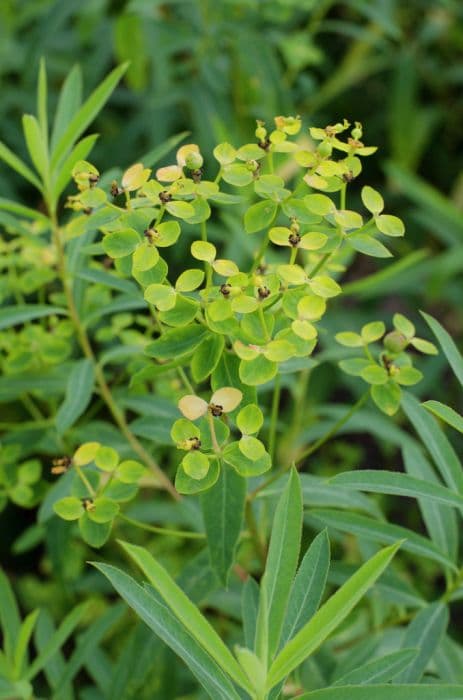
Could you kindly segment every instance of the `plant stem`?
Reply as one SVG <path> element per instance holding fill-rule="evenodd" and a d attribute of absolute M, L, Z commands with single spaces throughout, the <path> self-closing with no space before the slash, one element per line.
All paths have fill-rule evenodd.
<path fill-rule="evenodd" d="M 299 469 L 303 460 L 312 454 L 317 450 L 343 426 L 356 411 L 360 409 L 369 397 L 369 391 L 366 391 L 360 398 L 349 410 L 344 416 L 335 423 L 329 431 L 318 440 L 306 449 L 299 457 L 295 466 Z M 247 495 L 248 500 L 252 501 L 259 493 L 286 473 L 294 463 L 294 461 L 276 472 Z"/>
<path fill-rule="evenodd" d="M 309 279 L 316 275 L 324 266 L 329 259 L 332 255 L 334 251 L 331 252 L 327 253 L 318 261 L 318 262 L 314 267 L 308 274 Z"/>
<path fill-rule="evenodd" d="M 220 447 L 218 443 L 215 431 L 214 420 L 212 413 L 209 410 L 207 414 L 207 419 L 211 434 L 211 438 L 213 449 L 216 455 L 220 455 L 221 453 Z"/>
<path fill-rule="evenodd" d="M 259 305 L 258 309 L 258 313 L 262 328 L 264 336 L 266 342 L 270 342 L 271 338 L 268 331 L 262 306 Z"/>
<path fill-rule="evenodd" d="M 340 191 L 340 209 L 345 211 L 346 207 L 346 199 L 347 183 L 344 183 Z"/>
<path fill-rule="evenodd" d="M 275 378 L 272 401 L 268 447 L 268 451 L 270 455 L 273 465 L 275 449 L 275 444 L 277 429 L 278 412 L 280 400 L 281 388 L 281 378 L 278 373 Z"/>
<path fill-rule="evenodd" d="M 267 248 L 269 244 L 269 238 L 267 233 L 266 233 L 261 245 L 256 255 L 255 259 L 251 268 L 251 273 L 255 272 L 259 266 L 263 258 Z"/>
<path fill-rule="evenodd" d="M 301 462 L 316 451 L 328 441 L 331 437 L 337 433 L 350 418 L 354 414 L 365 404 L 369 396 L 369 391 L 366 391 L 351 408 L 347 411 L 345 415 L 338 420 L 321 438 L 311 445 L 301 454 L 297 460 L 297 465 L 299 466 Z"/>
<path fill-rule="evenodd" d="M 185 539 L 205 539 L 205 534 L 171 529 L 150 525 L 141 521 L 131 518 L 119 512 L 118 517 L 128 523 L 140 529 L 157 534 L 168 535 L 174 536 Z"/>
<path fill-rule="evenodd" d="M 95 489 L 93 487 L 85 475 L 79 465 L 74 465 L 74 468 L 78 475 L 81 480 L 86 487 L 91 497 L 95 497 L 96 493 Z"/>
<path fill-rule="evenodd" d="M 177 501 L 181 498 L 170 480 L 147 451 L 130 430 L 123 413 L 117 405 L 104 376 L 103 371 L 98 363 L 92 348 L 86 331 L 80 319 L 71 288 L 67 276 L 65 255 L 59 227 L 53 211 L 51 217 L 53 239 L 57 253 L 57 262 L 58 272 L 66 299 L 69 315 L 74 327 L 78 341 L 85 357 L 91 361 L 94 367 L 95 376 L 101 395 L 120 430 L 131 446 L 134 451 L 151 470 L 154 474 L 162 487 Z"/>

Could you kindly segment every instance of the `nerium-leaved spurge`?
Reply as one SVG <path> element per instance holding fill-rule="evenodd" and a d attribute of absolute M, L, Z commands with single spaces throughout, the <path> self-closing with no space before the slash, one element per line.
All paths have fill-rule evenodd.
<path fill-rule="evenodd" d="M 381 193 L 361 182 L 362 160 L 377 149 L 364 144 L 362 125 L 345 121 L 306 132 L 299 117 L 276 116 L 272 127 L 258 121 L 254 136 L 245 145 L 218 144 L 211 155 L 193 143 L 180 146 L 171 162 L 152 170 L 180 141 L 175 138 L 125 169 L 104 174 L 88 158 L 97 136 L 82 136 L 126 69 L 117 67 L 76 112 L 75 105 L 76 74 L 72 72 L 63 88 L 55 121 L 49 130 L 45 65 L 40 67 L 37 117 L 24 115 L 25 140 L 34 170 L 1 143 L 0 157 L 39 191 L 44 207 L 40 212 L 5 199 L 0 202 L 9 230 L 1 252 L 14 256 L 5 297 L 16 301 L 1 310 L 3 367 L 11 382 L 11 391 L 46 437 L 37 449 L 56 456 L 51 471 L 57 482 L 50 488 L 37 458 L 20 462 L 23 447 L 9 438 L 0 472 L 1 498 L 29 508 L 40 504 L 40 528 L 54 527 L 53 514 L 78 526 L 82 540 L 96 548 L 108 542 L 114 523 L 169 538 L 207 541 L 209 561 L 197 566 L 209 574 L 212 588 L 229 583 L 232 569 L 242 580 L 242 634 L 232 653 L 212 625 L 146 548 L 123 542 L 125 551 L 150 583 L 143 588 L 125 572 L 101 561 L 95 564 L 149 628 L 182 657 L 210 698 L 265 700 L 283 697 L 419 700 L 433 697 L 435 686 L 419 683 L 448 622 L 447 604 L 458 591 L 462 580 L 455 529 L 443 511 L 463 507 L 463 481 L 456 457 L 431 414 L 462 431 L 461 415 L 435 400 L 422 405 L 403 388 L 419 382 L 423 373 L 413 365 L 417 353 L 436 354 L 436 346 L 416 335 L 413 323 L 397 312 L 388 331 L 381 320 L 331 334 L 330 311 L 338 309 L 345 270 L 361 255 L 386 258 L 404 232 L 403 222 L 386 210 Z M 376 617 L 396 615 L 399 625 L 409 623 L 402 643 L 386 646 L 367 664 L 363 656 L 306 695 L 300 669 L 345 620 L 386 569 L 399 547 L 410 556 L 419 555 L 444 571 L 447 591 L 431 604 L 391 572 Z M 403 441 L 406 473 L 373 470 L 344 471 L 329 481 L 305 471 L 309 460 L 371 398 L 381 412 L 392 417 L 401 406 L 425 444 L 430 435 L 430 452 L 441 474 L 437 477 L 412 440 Z M 308 379 L 319 363 L 319 340 L 332 347 L 341 370 L 366 385 L 364 394 L 315 438 L 305 438 L 304 411 Z M 10 694 L 30 699 L 34 681 L 81 619 L 82 609 L 75 608 L 29 665 L 24 655 L 37 615 L 25 619 L 17 648 L 8 628 L 0 673 Z M 194 495 L 188 530 L 157 526 L 123 509 L 142 504 L 137 494 L 163 488 L 176 502 Z M 386 522 L 378 505 L 359 491 L 417 497 L 431 539 Z M 340 587 L 320 605 L 329 575 L 330 555 L 326 526 L 358 536 L 362 566 L 335 568 L 330 583 Z M 458 378 L 463 376 L 458 351 L 438 321 L 424 315 Z M 300 558 L 303 522 L 321 530 Z M 293 425 L 282 416 L 282 387 L 294 402 Z M 237 560 L 238 544 L 252 548 L 249 572 Z M 439 698 L 463 698 L 460 686 L 439 686 Z M 76 187 L 61 212 L 60 199 L 72 175 Z M 7 600 L 14 599 L 4 579 L 0 579 Z M 368 634 L 369 622 L 361 621 L 361 634 Z"/>

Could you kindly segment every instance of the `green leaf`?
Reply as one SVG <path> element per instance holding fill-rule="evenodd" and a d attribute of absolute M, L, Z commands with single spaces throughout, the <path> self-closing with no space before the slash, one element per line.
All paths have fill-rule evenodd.
<path fill-rule="evenodd" d="M 388 380 L 388 374 L 385 368 L 379 366 L 375 364 L 369 364 L 361 371 L 360 375 L 366 382 L 372 385 L 384 385 Z"/>
<path fill-rule="evenodd" d="M 74 147 L 63 163 L 54 174 L 53 181 L 52 192 L 55 203 L 59 196 L 65 188 L 71 179 L 71 174 L 74 167 L 78 161 L 86 159 L 98 138 L 98 134 L 91 134 L 80 140 Z"/>
<path fill-rule="evenodd" d="M 379 241 L 372 236 L 366 233 L 353 233 L 346 238 L 346 242 L 357 251 L 369 256 L 381 258 L 385 258 L 392 257 L 391 252 Z"/>
<path fill-rule="evenodd" d="M 269 670 L 268 687 L 272 687 L 285 678 L 319 647 L 323 642 L 343 621 L 387 567 L 400 546 L 399 542 L 380 551 L 364 564 L 357 571 L 318 611 L 312 618 L 283 649 L 278 655 Z"/>
<path fill-rule="evenodd" d="M 57 515 L 65 520 L 71 521 L 76 520 L 84 513 L 84 508 L 82 504 L 81 499 L 73 496 L 69 496 L 54 502 L 53 509 Z"/>
<path fill-rule="evenodd" d="M 181 273 L 177 280 L 175 285 L 175 289 L 180 292 L 190 292 L 198 288 L 202 283 L 204 279 L 205 274 L 203 270 L 195 269 L 189 269 Z"/>
<path fill-rule="evenodd" d="M 403 334 L 407 339 L 411 339 L 415 334 L 415 327 L 406 317 L 399 313 L 395 313 L 393 317 L 393 324 L 396 330 Z"/>
<path fill-rule="evenodd" d="M 363 326 L 361 332 L 361 336 L 364 342 L 369 343 L 374 342 L 378 340 L 384 335 L 385 331 L 385 324 L 381 321 L 369 323 Z"/>
<path fill-rule="evenodd" d="M 438 401 L 433 400 L 429 400 L 422 403 L 423 406 L 431 413 L 452 427 L 463 433 L 463 417 L 450 407 Z"/>
<path fill-rule="evenodd" d="M 198 451 L 189 451 L 184 457 L 181 464 L 186 474 L 191 478 L 195 480 L 202 480 L 207 476 L 209 469 L 209 460 L 206 455 Z"/>
<path fill-rule="evenodd" d="M 349 331 L 337 333 L 335 337 L 336 341 L 340 344 L 347 347 L 362 347 L 364 343 L 362 338 L 359 334 Z"/>
<path fill-rule="evenodd" d="M 157 249 L 154 245 L 150 245 L 148 241 L 144 241 L 137 246 L 133 253 L 133 271 L 147 271 L 156 265 L 159 259 L 159 253 Z"/>
<path fill-rule="evenodd" d="M 30 168 L 4 144 L 0 140 L 0 160 L 2 160 L 10 167 L 40 191 L 42 191 L 42 185 L 40 181 Z"/>
<path fill-rule="evenodd" d="M 191 362 L 191 371 L 194 382 L 200 383 L 205 380 L 215 369 L 221 358 L 225 345 L 225 341 L 222 335 L 212 334 L 204 338 L 194 352 Z"/>
<path fill-rule="evenodd" d="M 375 218 L 375 222 L 377 227 L 379 231 L 385 235 L 393 237 L 398 237 L 403 236 L 405 232 L 405 228 L 403 223 L 400 218 L 390 215 L 380 215 Z"/>
<path fill-rule="evenodd" d="M 195 479 L 188 475 L 185 470 L 182 463 L 179 465 L 176 476 L 175 484 L 176 489 L 180 494 L 189 495 L 203 492 L 212 487 L 218 480 L 220 472 L 220 467 L 217 460 L 210 460 L 207 474 L 201 479 Z"/>
<path fill-rule="evenodd" d="M 115 470 L 119 462 L 119 455 L 117 451 L 113 448 L 106 446 L 100 446 L 96 452 L 94 458 L 95 463 L 97 467 L 106 472 L 111 472 Z"/>
<path fill-rule="evenodd" d="M 23 674 L 27 660 L 27 653 L 28 647 L 40 610 L 36 609 L 28 614 L 21 625 L 16 643 L 14 654 L 13 669 L 14 678 L 20 678 Z"/>
<path fill-rule="evenodd" d="M 25 305 L 19 304 L 11 306 L 4 306 L 0 311 L 0 330 L 16 325 L 22 324 L 30 320 L 57 314 L 62 315 L 67 313 L 65 309 L 59 307 L 40 304 L 29 304 Z"/>
<path fill-rule="evenodd" d="M 125 460 L 119 464 L 117 468 L 117 476 L 120 481 L 126 484 L 138 483 L 143 476 L 147 474 L 147 470 L 145 466 L 139 462 L 134 460 Z"/>
<path fill-rule="evenodd" d="M 239 375 L 242 382 L 250 386 L 257 386 L 265 383 L 271 380 L 276 374 L 279 366 L 262 355 L 259 356 L 251 360 L 241 360 L 239 370 Z"/>
<path fill-rule="evenodd" d="M 3 638 L 3 648 L 12 665 L 15 644 L 18 638 L 21 622 L 19 611 L 14 593 L 10 583 L 6 575 L 0 567 L 0 619 Z"/>
<path fill-rule="evenodd" d="M 169 360 L 173 357 L 184 355 L 193 352 L 209 332 L 207 328 L 198 324 L 178 328 L 170 329 L 165 332 L 156 340 L 148 345 L 145 349 L 146 354 L 159 360 Z"/>
<path fill-rule="evenodd" d="M 323 298 L 331 298 L 340 294 L 342 290 L 339 284 L 334 280 L 326 275 L 319 275 L 309 280 L 309 284 L 312 291 L 317 295 Z"/>
<path fill-rule="evenodd" d="M 262 427 L 264 419 L 261 409 L 255 404 L 249 404 L 241 409 L 238 414 L 236 422 L 239 429 L 244 435 L 251 435 L 257 433 Z"/>
<path fill-rule="evenodd" d="M 184 131 L 170 137 L 136 160 L 142 163 L 148 168 L 151 168 L 158 163 L 163 157 L 167 155 L 183 140 L 188 136 L 190 132 Z"/>
<path fill-rule="evenodd" d="M 170 326 L 186 326 L 192 322 L 196 316 L 199 310 L 199 303 L 195 300 L 188 297 L 177 294 L 174 305 L 170 308 L 161 311 L 159 317 L 162 323 L 164 323 Z"/>
<path fill-rule="evenodd" d="M 102 246 L 105 253 L 112 258 L 116 259 L 124 257 L 134 252 L 140 242 L 140 235 L 133 229 L 129 228 L 121 231 L 116 231 L 105 235 L 102 242 Z"/>
<path fill-rule="evenodd" d="M 226 463 L 231 465 L 241 476 L 246 477 L 257 476 L 267 471 L 271 468 L 271 460 L 270 456 L 267 452 L 260 458 L 256 460 L 249 459 L 240 449 L 238 442 L 232 442 L 226 446 L 223 452 L 223 458 Z"/>
<path fill-rule="evenodd" d="M 26 680 L 31 680 L 41 671 L 59 650 L 63 647 L 65 643 L 88 610 L 89 605 L 88 601 L 76 606 L 62 621 L 59 627 L 47 641 L 45 645 L 40 649 L 40 653 L 28 667 L 23 677 Z"/>
<path fill-rule="evenodd" d="M 361 191 L 361 195 L 362 201 L 364 205 L 371 213 L 375 215 L 380 214 L 384 207 L 384 201 L 380 193 L 371 187 L 369 186 L 364 186 Z"/>
<path fill-rule="evenodd" d="M 463 387 L 463 358 L 451 336 L 441 324 L 433 317 L 423 312 L 420 312 L 423 317 L 431 329 L 439 343 L 455 375 Z"/>
<path fill-rule="evenodd" d="M 381 544 L 387 544 L 403 538 L 402 549 L 418 556 L 426 558 L 455 570 L 455 564 L 427 538 L 417 534 L 406 528 L 388 523 L 384 523 L 366 516 L 354 513 L 344 513 L 340 511 L 329 509 L 315 509 L 310 511 L 311 515 L 321 522 L 326 526 L 335 528 L 343 532 L 347 532 L 363 539 Z"/>
<path fill-rule="evenodd" d="M 127 62 L 115 68 L 91 94 L 77 112 L 70 112 L 64 105 L 64 87 L 55 123 L 54 137 L 56 142 L 52 152 L 52 167 L 56 166 L 67 154 L 82 134 L 101 110 L 128 67 Z M 78 79 L 75 73 L 71 85 L 66 84 L 66 98 L 71 92 L 71 88 Z M 57 129 L 58 115 L 60 115 L 59 128 L 62 132 L 58 140 L 55 134 Z M 59 110 L 63 101 L 63 110 Z M 66 124 L 64 129 L 61 124 Z"/>
<path fill-rule="evenodd" d="M 404 393 L 402 399 L 402 406 L 407 416 L 412 423 L 434 461 L 447 485 L 456 492 L 463 495 L 463 469 L 456 453 L 447 438 L 434 419 L 421 405 L 415 397 L 408 393 Z"/>
<path fill-rule="evenodd" d="M 343 687 L 337 686 L 314 691 L 301 695 L 298 700 L 421 700 L 460 700 L 463 696 L 463 685 L 447 685 L 437 684 L 425 685 L 421 684 L 411 685 L 387 685 L 350 685 Z"/>
<path fill-rule="evenodd" d="M 244 218 L 244 225 L 246 233 L 253 233 L 270 226 L 274 220 L 278 209 L 278 204 L 270 200 L 264 200 L 266 201 L 259 202 L 249 207 L 246 212 Z"/>
<path fill-rule="evenodd" d="M 98 523 L 93 521 L 85 511 L 79 519 L 79 529 L 82 537 L 86 543 L 95 548 L 99 548 L 103 546 L 108 539 L 110 535 L 112 525 L 111 521 L 103 523 Z"/>
<path fill-rule="evenodd" d="M 463 509 L 463 496 L 456 494 L 451 490 L 443 486 L 410 476 L 404 473 L 379 470 L 356 470 L 358 471 L 342 472 L 328 482 L 347 488 L 367 492 L 388 494 L 413 498 L 421 498 L 433 500 L 451 507 Z"/>
<path fill-rule="evenodd" d="M 45 179 L 47 175 L 48 167 L 48 153 L 46 143 L 45 144 L 43 133 L 37 120 L 33 115 L 28 114 L 24 114 L 22 120 L 24 135 L 30 158 L 38 173 Z"/>
<path fill-rule="evenodd" d="M 68 74 L 61 89 L 54 119 L 51 142 L 52 149 L 55 147 L 58 140 L 62 136 L 68 125 L 80 107 L 82 98 L 82 76 L 80 67 L 77 63 Z"/>
<path fill-rule="evenodd" d="M 303 558 L 291 589 L 281 635 L 280 648 L 284 647 L 288 640 L 292 639 L 312 617 L 318 608 L 324 591 L 330 563 L 330 546 L 326 528 L 315 537 Z"/>
<path fill-rule="evenodd" d="M 171 215 L 181 219 L 188 219 L 196 214 L 193 205 L 185 201 L 173 200 L 165 204 L 167 210 Z"/>
<path fill-rule="evenodd" d="M 251 649 L 255 648 L 255 639 L 256 635 L 257 619 L 259 600 L 259 587 L 255 579 L 249 576 L 243 586 L 242 591 L 241 603 L 242 611 L 242 620 L 244 636 L 244 640 L 247 647 Z"/>
<path fill-rule="evenodd" d="M 423 375 L 420 371 L 413 367 L 409 366 L 402 366 L 399 370 L 394 376 L 395 382 L 401 385 L 406 386 L 412 386 L 418 383 L 423 379 Z"/>
<path fill-rule="evenodd" d="M 221 667 L 207 651 L 198 642 L 186 623 L 191 621 L 187 619 L 179 619 L 175 613 L 168 607 L 160 597 L 143 588 L 125 573 L 110 565 L 94 562 L 93 566 L 103 573 L 119 594 L 151 630 L 158 636 L 182 658 L 210 696 L 219 700 L 239 700 L 239 696 L 235 690 L 230 680 Z M 237 663 L 225 646 L 226 651 L 231 658 L 234 668 L 238 667 L 240 675 L 244 675 Z M 190 603 L 194 610 L 196 615 L 201 615 L 196 607 Z M 175 582 L 169 578 L 173 586 L 177 588 Z M 228 657 L 225 669 L 229 670 Z M 218 638 L 221 648 L 224 643 Z"/>
<path fill-rule="evenodd" d="M 395 678 L 397 674 L 404 670 L 416 656 L 418 650 L 413 648 L 403 648 L 402 650 L 396 651 L 366 663 L 344 675 L 334 683 L 335 686 L 356 685 L 369 685 L 376 683 L 388 682 Z"/>
<path fill-rule="evenodd" d="M 382 412 L 390 416 L 394 415 L 399 408 L 402 394 L 399 386 L 390 380 L 383 384 L 376 384 L 371 387 L 371 396 L 375 403 Z"/>
<path fill-rule="evenodd" d="M 408 626 L 402 641 L 402 648 L 415 648 L 419 650 L 417 655 L 406 669 L 395 680 L 399 683 L 418 683 L 421 679 L 448 626 L 449 618 L 448 608 L 443 603 L 434 603 L 420 611 Z"/>
<path fill-rule="evenodd" d="M 224 465 L 221 470 L 220 476 L 215 485 L 201 496 L 201 504 L 207 537 L 211 566 L 226 587 L 231 567 L 233 565 L 238 541 L 240 536 L 243 518 L 246 493 L 246 481 L 234 469 Z"/>
<path fill-rule="evenodd" d="M 154 559 L 148 551 L 141 547 L 122 542 L 120 544 L 132 560 L 140 569 L 154 588 L 162 598 L 164 602 L 182 623 L 191 635 L 216 662 L 221 668 L 226 669 L 229 674 L 240 686 L 249 692 L 249 682 L 229 650 L 207 620 L 179 587 L 164 568 Z"/>
<path fill-rule="evenodd" d="M 71 371 L 69 377 L 66 387 L 66 394 L 63 402 L 57 412 L 55 420 L 58 433 L 62 434 L 74 425 L 77 420 L 81 417 L 89 405 L 93 391 L 94 383 L 94 366 L 92 361 L 88 359 L 82 359 L 75 362 Z"/>
<path fill-rule="evenodd" d="M 304 203 L 307 209 L 311 212 L 320 216 L 325 216 L 335 210 L 335 207 L 333 202 L 330 198 L 325 195 L 319 194 L 312 194 L 304 196 Z"/>
<path fill-rule="evenodd" d="M 88 511 L 89 518 L 96 523 L 109 523 L 115 518 L 119 511 L 119 504 L 112 500 L 104 497 L 97 497 L 93 504 L 94 507 Z"/>
<path fill-rule="evenodd" d="M 458 532 L 457 515 L 454 510 L 429 499 L 418 498 L 419 507 L 428 532 L 435 545 L 456 563 L 458 547 Z M 435 473 L 435 470 L 427 460 L 421 449 L 411 444 L 406 444 L 403 449 L 403 459 L 406 470 L 411 476 L 419 478 L 440 487 L 443 486 Z"/>
<path fill-rule="evenodd" d="M 301 541 L 302 521 L 302 497 L 300 480 L 297 471 L 293 468 L 285 488 L 278 503 L 275 513 L 266 566 L 261 586 L 265 588 L 265 598 L 267 605 L 267 610 L 263 610 L 262 614 L 267 614 L 269 634 L 268 645 L 268 658 L 272 659 L 278 647 L 287 605 L 297 566 Z M 260 605 L 264 601 L 261 596 Z"/>

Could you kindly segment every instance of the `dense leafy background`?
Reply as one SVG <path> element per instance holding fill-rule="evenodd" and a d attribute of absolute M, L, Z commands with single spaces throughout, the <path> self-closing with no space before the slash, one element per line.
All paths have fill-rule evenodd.
<path fill-rule="evenodd" d="M 87 95 L 118 62 L 131 60 L 131 68 L 91 130 L 103 134 L 91 157 L 102 172 L 117 164 L 124 168 L 171 135 L 187 130 L 207 155 L 217 141 L 246 142 L 257 118 L 271 120 L 275 114 L 301 114 L 305 125 L 333 123 L 344 117 L 363 121 L 367 142 L 380 146 L 379 154 L 366 165 L 365 180 L 383 190 L 390 210 L 405 219 L 408 236 L 397 245 L 397 258 L 407 263 L 387 280 L 358 281 L 392 264 L 362 257 L 351 270 L 349 293 L 331 316 L 330 334 L 400 311 L 411 317 L 423 335 L 430 336 L 417 311 L 420 307 L 438 318 L 458 341 L 462 336 L 463 198 L 462 161 L 463 6 L 456 0 L 402 2 L 391 0 L 337 2 L 232 0 L 99 2 L 5 0 L 0 7 L 0 139 L 24 156 L 19 120 L 23 112 L 34 111 L 36 78 L 40 56 L 46 57 L 50 80 L 50 102 L 53 107 L 65 76 L 76 62 L 81 64 Z M 44 605 L 57 620 L 85 593 L 93 596 L 87 621 L 103 611 L 99 633 L 82 639 L 88 653 L 75 662 L 75 674 L 84 665 L 81 686 L 103 685 L 111 697 L 127 697 L 109 690 L 106 651 L 121 651 L 125 640 L 122 608 L 106 606 L 104 584 L 87 568 L 88 548 L 76 541 L 67 549 L 68 525 L 48 529 L 46 535 L 28 529 L 29 542 L 19 541 L 12 553 L 11 544 L 35 522 L 35 513 L 10 506 L 1 514 L 2 529 L 1 556 L 25 610 Z M 397 418 L 394 433 L 382 417 L 366 411 L 359 413 L 346 438 L 341 435 L 321 451 L 314 467 L 318 476 L 361 467 L 395 469 L 401 462 L 400 447 L 408 444 L 403 414 Z M 306 440 L 316 439 L 358 394 L 358 384 L 333 371 L 333 363 L 320 366 L 310 383 Z M 144 675 L 148 666 L 140 658 L 134 672 L 148 698 L 182 697 L 192 691 L 189 678 L 181 667 L 173 680 L 170 654 L 140 626 L 134 633 L 134 649 L 145 646 L 147 657 L 156 653 L 162 673 L 150 684 Z M 419 397 L 437 399 L 461 409 L 461 395 L 442 355 L 424 360 L 425 378 L 416 391 Z M 237 590 L 206 595 L 210 580 L 190 591 L 193 598 L 216 610 L 218 630 L 234 638 L 239 607 Z M 160 538 L 154 544 L 157 553 L 178 573 L 187 557 L 189 562 L 180 575 L 187 588 L 195 573 L 206 570 L 204 558 L 190 559 L 196 547 Z M 390 521 L 422 532 L 418 506 L 388 496 L 380 498 Z M 36 193 L 2 166 L 0 170 L 1 195 L 40 207 Z M 442 590 L 443 582 L 427 559 L 417 559 L 415 583 L 422 595 L 433 600 Z M 193 526 L 197 517 L 194 507 L 180 511 L 164 501 L 157 503 L 156 522 Z M 289 384 L 283 394 L 283 421 L 292 421 L 297 390 Z M 232 217 L 225 217 L 213 235 L 227 240 L 236 228 Z M 161 434 L 171 419 L 160 411 L 153 417 Z M 149 520 L 150 500 L 138 504 L 136 516 Z M 121 556 L 110 544 L 104 558 L 116 560 Z M 111 630 L 111 646 L 98 647 Z M 342 564 L 333 578 L 334 583 L 343 578 Z M 462 448 L 463 440 L 453 433 L 454 446 Z M 47 446 L 43 458 L 50 459 L 54 450 Z M 126 667 L 134 661 L 126 647 Z M 97 646 L 100 664 L 91 662 Z M 3 419 L 22 419 L 17 411 Z M 343 553 L 341 538 L 333 546 Z M 166 448 L 159 448 L 160 458 L 165 459 Z M 40 545 L 30 547 L 35 534 Z M 107 433 L 117 443 L 117 432 Z"/>

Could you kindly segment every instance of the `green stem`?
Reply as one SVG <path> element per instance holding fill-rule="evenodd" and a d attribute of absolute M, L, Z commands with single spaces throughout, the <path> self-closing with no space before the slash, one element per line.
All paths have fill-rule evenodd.
<path fill-rule="evenodd" d="M 264 313 L 262 308 L 263 307 L 259 305 L 258 309 L 258 313 L 262 328 L 264 336 L 266 342 L 269 342 L 271 339 L 266 323 Z"/>
<path fill-rule="evenodd" d="M 269 173 L 272 174 L 274 173 L 274 165 L 273 152 L 274 151 L 270 150 L 268 152 L 268 163 Z"/>
<path fill-rule="evenodd" d="M 211 438 L 213 449 L 216 455 L 220 455 L 221 453 L 220 447 L 218 443 L 215 431 L 214 418 L 211 412 L 209 410 L 207 414 L 207 419 L 211 434 Z"/>
<path fill-rule="evenodd" d="M 181 498 L 174 486 L 155 461 L 131 431 L 122 412 L 117 405 L 113 397 L 102 370 L 98 363 L 92 348 L 86 331 L 80 319 L 73 295 L 72 289 L 67 277 L 65 254 L 60 230 L 54 212 L 50 212 L 52 224 L 52 231 L 53 239 L 57 253 L 57 264 L 58 272 L 66 299 L 69 315 L 73 325 L 84 356 L 92 362 L 94 366 L 95 378 L 102 397 L 121 432 L 127 440 L 134 451 L 155 475 L 160 485 L 177 501 Z"/>
<path fill-rule="evenodd" d="M 329 431 L 318 440 L 307 448 L 299 457 L 295 466 L 299 469 L 302 463 L 305 459 L 316 451 L 329 439 L 336 434 L 341 427 L 347 422 L 354 413 L 362 407 L 369 397 L 369 391 L 366 391 L 360 398 L 349 410 L 344 416 L 335 423 Z M 295 463 L 293 462 L 279 470 L 258 486 L 258 487 L 248 494 L 248 500 L 253 500 L 259 493 L 277 480 L 287 472 Z"/>
<path fill-rule="evenodd" d="M 261 263 L 266 251 L 269 244 L 269 238 L 267 233 L 266 233 L 260 247 L 257 252 L 255 259 L 251 268 L 251 273 L 255 272 Z"/>
<path fill-rule="evenodd" d="M 295 264 L 298 252 L 298 248 L 295 246 L 294 246 L 291 251 L 289 263 L 291 265 Z"/>
<path fill-rule="evenodd" d="M 21 402 L 33 418 L 37 421 L 41 421 L 45 420 L 45 417 L 40 410 L 35 404 L 31 398 L 28 394 L 22 394 L 20 398 Z"/>
<path fill-rule="evenodd" d="M 272 462 L 272 467 L 274 461 L 275 445 L 277 429 L 277 422 L 281 391 L 281 378 L 278 373 L 275 378 L 272 402 L 270 425 L 268 444 L 268 449 Z"/>
<path fill-rule="evenodd" d="M 302 461 L 319 449 L 323 445 L 342 428 L 347 421 L 365 404 L 369 396 L 369 391 L 366 391 L 351 408 L 347 411 L 345 415 L 338 420 L 321 438 L 311 445 L 299 455 L 297 462 L 298 467 Z"/>
<path fill-rule="evenodd" d="M 93 498 L 97 495 L 95 490 L 85 475 L 79 465 L 74 465 L 74 468 L 77 473 L 79 477 L 86 487 L 89 493 Z"/>
<path fill-rule="evenodd" d="M 334 251 L 325 254 L 308 274 L 309 279 L 316 275 L 324 266 L 328 260 L 329 260 L 332 255 Z"/>
<path fill-rule="evenodd" d="M 184 384 L 186 388 L 191 394 L 195 394 L 195 391 L 187 376 L 185 371 L 184 370 L 181 366 L 177 368 L 177 371 Z"/>
<path fill-rule="evenodd" d="M 202 533 L 198 533 L 171 529 L 150 525 L 141 521 L 131 518 L 119 512 L 118 517 L 133 526 L 143 530 L 157 534 L 160 534 L 174 536 L 185 539 L 205 539 L 205 535 Z"/>
<path fill-rule="evenodd" d="M 347 183 L 344 183 L 340 191 L 340 209 L 345 211 L 346 207 L 346 199 Z"/>

